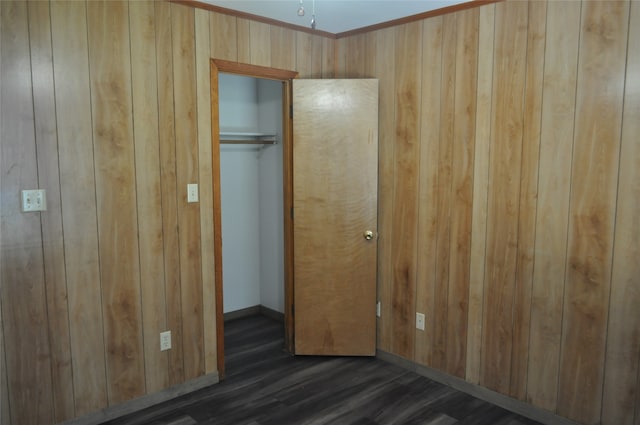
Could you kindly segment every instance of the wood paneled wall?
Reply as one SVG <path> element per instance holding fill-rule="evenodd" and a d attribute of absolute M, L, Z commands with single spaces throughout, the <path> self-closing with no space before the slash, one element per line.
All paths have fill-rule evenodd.
<path fill-rule="evenodd" d="M 302 77 L 332 77 L 334 72 L 334 40 L 166 2 L 127 1 L 1 1 L 0 10 L 1 206 L 1 253 L 2 371 L 0 382 L 2 424 L 50 424 L 73 418 L 216 371 L 212 172 L 209 61 L 211 57 L 298 71 Z M 47 189 L 47 212 L 20 213 L 20 190 L 36 188 Z M 200 203 L 186 203 L 186 183 L 199 183 Z M 173 349 L 163 352 L 159 351 L 159 332 L 172 331 Z"/>
<path fill-rule="evenodd" d="M 73 418 L 216 370 L 209 82 L 209 57 L 298 71 L 302 78 L 373 77 L 380 79 L 379 220 L 379 348 L 586 424 L 640 425 L 640 204 L 640 15 L 640 3 L 631 1 L 528 1 L 503 2 L 337 40 L 174 4 L 150 1 L 108 1 L 0 2 L 0 288 L 2 325 L 0 391 L 2 424 L 54 423 Z M 49 208 L 43 213 L 20 213 L 20 189 L 46 188 Z M 186 204 L 186 183 L 200 183 L 200 204 Z M 159 352 L 158 333 L 172 330 L 173 350 Z M 426 313 L 426 331 L 415 330 L 415 312 Z"/>
<path fill-rule="evenodd" d="M 336 69 L 339 76 L 380 78 L 379 295 L 383 311 L 379 323 L 379 348 L 585 424 L 640 425 L 640 308 L 640 172 L 640 2 L 619 1 L 530 1 L 507 1 L 338 40 Z M 415 312 L 426 313 L 426 331 L 415 330 Z"/>

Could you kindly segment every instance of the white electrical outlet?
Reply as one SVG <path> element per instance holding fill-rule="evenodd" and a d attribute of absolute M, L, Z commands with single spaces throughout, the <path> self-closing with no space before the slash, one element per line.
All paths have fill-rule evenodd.
<path fill-rule="evenodd" d="M 376 305 L 376 315 L 377 317 L 381 317 L 381 303 L 379 300 Z"/>
<path fill-rule="evenodd" d="M 419 330 L 425 330 L 425 315 L 422 313 L 416 313 L 416 328 Z"/>
<path fill-rule="evenodd" d="M 160 350 L 163 351 L 168 350 L 172 348 L 171 339 L 171 331 L 160 332 Z"/>
<path fill-rule="evenodd" d="M 38 189 L 34 190 L 21 190 L 22 200 L 22 211 L 25 212 L 46 211 L 46 191 L 42 189 Z"/>
<path fill-rule="evenodd" d="M 198 184 L 189 184 L 187 185 L 188 197 L 188 203 L 191 203 L 198 202 Z"/>

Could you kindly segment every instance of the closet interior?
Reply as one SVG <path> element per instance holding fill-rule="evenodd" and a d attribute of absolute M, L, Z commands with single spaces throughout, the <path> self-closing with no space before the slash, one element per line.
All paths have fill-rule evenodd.
<path fill-rule="evenodd" d="M 282 82 L 224 73 L 219 73 L 220 169 L 222 228 L 223 305 L 225 320 L 261 313 L 281 320 L 284 312 L 284 230 L 283 215 Z"/>

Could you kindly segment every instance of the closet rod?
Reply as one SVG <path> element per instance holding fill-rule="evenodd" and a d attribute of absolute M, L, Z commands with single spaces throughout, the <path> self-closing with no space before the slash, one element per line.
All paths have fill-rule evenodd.
<path fill-rule="evenodd" d="M 246 139 L 240 140 L 242 139 L 221 139 L 220 142 L 222 144 L 251 144 L 258 145 L 273 144 L 277 144 L 277 140 L 264 140 Z"/>

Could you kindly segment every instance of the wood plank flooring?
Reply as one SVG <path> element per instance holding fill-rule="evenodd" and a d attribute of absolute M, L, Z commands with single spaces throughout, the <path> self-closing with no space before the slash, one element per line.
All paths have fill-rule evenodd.
<path fill-rule="evenodd" d="M 226 377 L 221 383 L 106 423 L 110 425 L 178 425 L 211 424 L 224 425 L 342 424 L 365 425 L 395 424 L 450 425 L 534 425 L 538 423 L 378 359 L 357 357 L 293 357 L 283 350 L 283 324 L 263 316 L 254 316 L 225 323 Z"/>

